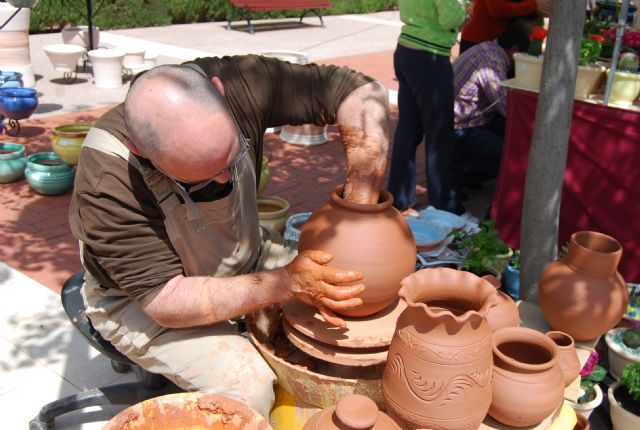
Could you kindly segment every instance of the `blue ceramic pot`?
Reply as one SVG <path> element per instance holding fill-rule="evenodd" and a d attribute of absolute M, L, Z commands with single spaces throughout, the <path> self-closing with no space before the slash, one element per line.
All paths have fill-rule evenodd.
<path fill-rule="evenodd" d="M 507 294 L 517 301 L 519 299 L 520 283 L 520 270 L 514 268 L 509 264 L 507 264 L 504 274 L 504 281 L 506 289 Z"/>
<path fill-rule="evenodd" d="M 33 88 L 0 88 L 0 113 L 8 118 L 17 120 L 29 118 L 38 106 L 37 90 Z"/>
<path fill-rule="evenodd" d="M 65 163 L 53 152 L 42 152 L 27 156 L 27 165 L 25 171 L 25 175 L 32 188 L 39 193 L 47 195 L 52 195 L 61 194 L 68 190 L 74 183 L 75 169 L 71 166 Z"/>
<path fill-rule="evenodd" d="M 18 72 L 8 71 L 0 71 L 0 88 L 18 88 L 23 87 L 22 74 Z"/>
<path fill-rule="evenodd" d="M 25 147 L 17 143 L 5 142 L 0 144 L 0 183 L 4 184 L 16 181 L 23 175 L 26 166 Z"/>

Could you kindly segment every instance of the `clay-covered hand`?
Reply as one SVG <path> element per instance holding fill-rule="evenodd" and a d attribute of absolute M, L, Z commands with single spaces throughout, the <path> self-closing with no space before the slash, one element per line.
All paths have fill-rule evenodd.
<path fill-rule="evenodd" d="M 551 0 L 537 0 L 537 8 L 539 13 L 544 16 L 549 16 L 551 8 Z"/>
<path fill-rule="evenodd" d="M 332 256 L 325 252 L 317 250 L 307 250 L 302 252 L 290 263 L 284 267 L 290 282 L 289 286 L 294 296 L 304 302 L 316 307 L 324 319 L 331 324 L 343 328 L 347 326 L 343 320 L 335 315 L 333 311 L 340 311 L 352 309 L 362 305 L 362 299 L 356 297 L 365 290 L 364 284 L 358 284 L 342 286 L 340 284 L 361 281 L 363 277 L 362 273 L 337 269 L 326 265 L 331 261 Z"/>

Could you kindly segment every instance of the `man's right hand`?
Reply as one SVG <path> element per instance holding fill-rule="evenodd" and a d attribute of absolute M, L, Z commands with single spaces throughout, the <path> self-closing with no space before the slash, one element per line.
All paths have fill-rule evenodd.
<path fill-rule="evenodd" d="M 302 252 L 290 263 L 284 269 L 289 278 L 289 287 L 295 297 L 308 304 L 315 306 L 326 321 L 331 324 L 340 327 L 346 327 L 345 321 L 336 316 L 333 311 L 340 311 L 349 310 L 362 305 L 362 299 L 356 297 L 365 290 L 364 284 L 357 284 L 345 286 L 339 286 L 341 284 L 359 281 L 363 279 L 363 275 L 358 272 L 336 269 L 326 265 L 331 261 L 332 256 L 325 252 L 317 250 L 307 250 Z"/>
<path fill-rule="evenodd" d="M 537 8 L 539 13 L 544 16 L 549 16 L 551 8 L 551 0 L 537 0 Z"/>

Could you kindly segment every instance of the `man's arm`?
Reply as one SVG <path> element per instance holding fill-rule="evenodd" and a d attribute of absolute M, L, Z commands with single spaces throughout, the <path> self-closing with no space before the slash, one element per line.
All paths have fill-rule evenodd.
<path fill-rule="evenodd" d="M 338 127 L 347 158 L 347 173 L 343 197 L 349 202 L 375 204 L 378 200 L 386 167 L 389 144 L 389 114 L 388 91 L 380 82 L 373 81 L 359 87 L 350 93 L 339 106 L 337 118 Z"/>
<path fill-rule="evenodd" d="M 254 312 L 266 306 L 295 298 L 317 307 L 325 319 L 332 324 L 344 327 L 344 321 L 332 314 L 332 310 L 347 310 L 360 306 L 363 301 L 359 298 L 353 298 L 364 290 L 364 285 L 336 286 L 344 283 L 357 282 L 363 278 L 362 274 L 355 272 L 338 270 L 325 265 L 332 259 L 330 255 L 320 251 L 305 251 L 300 254 L 289 264 L 283 268 L 226 278 L 206 277 L 202 276 L 186 277 L 180 275 L 172 278 L 144 308 L 145 312 L 160 325 L 173 328 L 181 328 L 211 324 Z"/>

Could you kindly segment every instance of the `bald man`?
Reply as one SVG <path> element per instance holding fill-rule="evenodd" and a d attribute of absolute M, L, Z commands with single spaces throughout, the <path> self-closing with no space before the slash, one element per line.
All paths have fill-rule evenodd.
<path fill-rule="evenodd" d="M 86 272 L 83 292 L 88 316 L 99 333 L 129 358 L 151 372 L 162 374 L 187 391 L 203 390 L 236 398 L 268 417 L 274 398 L 273 387 L 276 377 L 251 344 L 229 320 L 295 298 L 316 306 L 330 323 L 345 325 L 333 312 L 360 306 L 361 273 L 330 267 L 331 256 L 320 251 L 306 251 L 297 255 L 295 244 L 259 227 L 256 194 L 265 129 L 284 124 L 337 124 L 347 159 L 344 199 L 358 203 L 376 203 L 385 170 L 389 136 L 388 91 L 377 82 L 350 69 L 331 66 L 295 65 L 270 58 L 252 55 L 219 58 L 200 58 L 182 65 L 160 66 L 145 73 L 133 82 L 124 103 L 113 108 L 94 124 L 81 150 L 70 212 L 71 229 L 81 244 L 81 255 Z"/>

